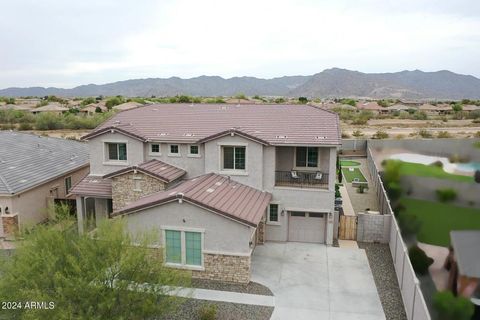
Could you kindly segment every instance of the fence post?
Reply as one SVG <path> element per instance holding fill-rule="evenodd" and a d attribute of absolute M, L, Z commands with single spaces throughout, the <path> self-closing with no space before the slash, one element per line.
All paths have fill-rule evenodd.
<path fill-rule="evenodd" d="M 415 284 L 413 288 L 413 301 L 412 305 L 411 320 L 414 320 L 415 309 L 416 295 L 418 283 L 415 280 Z"/>

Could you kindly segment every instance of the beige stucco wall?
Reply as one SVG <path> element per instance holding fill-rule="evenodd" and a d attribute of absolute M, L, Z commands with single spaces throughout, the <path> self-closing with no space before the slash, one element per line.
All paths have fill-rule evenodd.
<path fill-rule="evenodd" d="M 158 232 L 158 243 L 161 247 L 163 241 L 160 230 L 163 228 L 191 228 L 204 230 L 204 251 L 211 253 L 229 253 L 233 255 L 242 254 L 250 254 L 250 250 L 249 242 L 254 229 L 248 226 L 239 223 L 186 202 L 180 203 L 176 201 L 144 210 L 140 212 L 123 216 L 127 228 L 133 236 L 152 231 Z"/>
<path fill-rule="evenodd" d="M 44 221 L 47 217 L 47 202 L 51 195 L 50 190 L 58 188 L 57 195 L 53 197 L 59 199 L 66 199 L 65 184 L 65 178 L 71 176 L 72 178 L 72 186 L 78 182 L 89 173 L 89 167 L 87 166 L 50 181 L 39 186 L 19 194 L 11 196 L 11 200 L 12 206 L 11 213 L 18 213 L 20 227 L 31 225 Z"/>
<path fill-rule="evenodd" d="M 137 165 L 145 161 L 144 148 L 144 144 L 140 141 L 119 133 L 108 133 L 96 137 L 88 141 L 90 156 L 90 171 L 92 175 L 104 175 L 132 165 Z M 109 142 L 127 143 L 127 161 L 120 161 L 116 162 L 106 161 L 106 152 L 105 143 Z"/>
<path fill-rule="evenodd" d="M 180 146 L 179 147 L 180 154 L 175 156 L 169 155 L 169 144 L 165 143 L 160 143 L 160 154 L 152 154 L 150 151 L 150 143 L 145 143 L 144 147 L 145 149 L 146 160 L 156 159 L 167 163 L 183 169 L 187 171 L 185 178 L 189 178 L 201 175 L 205 173 L 205 154 L 204 145 L 200 144 L 198 145 L 199 149 L 199 156 L 193 156 L 188 154 L 189 148 L 189 144 L 176 144 Z"/>

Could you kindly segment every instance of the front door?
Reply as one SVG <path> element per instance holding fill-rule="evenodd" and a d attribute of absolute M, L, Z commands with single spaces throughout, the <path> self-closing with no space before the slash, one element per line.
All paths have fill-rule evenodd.
<path fill-rule="evenodd" d="M 325 223 L 326 213 L 314 213 L 291 211 L 289 214 L 288 239 L 290 241 L 304 242 L 323 243 L 325 242 Z"/>

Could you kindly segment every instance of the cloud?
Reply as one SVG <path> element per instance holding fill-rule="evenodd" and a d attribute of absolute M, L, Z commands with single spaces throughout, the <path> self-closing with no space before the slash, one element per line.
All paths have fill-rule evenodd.
<path fill-rule="evenodd" d="M 425 0 L 389 1 L 289 1 L 285 0 L 203 1 L 115 1 L 111 0 L 70 2 L 57 0 L 35 1 L 18 0 L 3 4 L 4 19 L 0 21 L 0 29 L 9 31 L 0 33 L 0 41 L 7 50 L 0 51 L 0 86 L 57 85 L 69 87 L 90 82 L 107 82 L 131 78 L 180 76 L 191 77 L 203 74 L 228 77 L 247 75 L 266 77 L 299 74 L 311 74 L 334 66 L 369 72 L 384 72 L 411 69 L 433 70 L 448 69 L 456 72 L 480 75 L 480 66 L 476 61 L 480 53 L 480 4 L 474 1 L 429 1 Z"/>

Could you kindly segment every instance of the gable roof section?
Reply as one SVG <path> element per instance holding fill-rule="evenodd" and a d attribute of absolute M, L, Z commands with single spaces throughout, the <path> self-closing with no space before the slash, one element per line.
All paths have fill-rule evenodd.
<path fill-rule="evenodd" d="M 88 175 L 72 187 L 70 191 L 70 194 L 74 195 L 93 196 L 105 198 L 112 198 L 112 186 L 111 179 L 103 179 L 102 177 L 96 176 Z"/>
<path fill-rule="evenodd" d="M 139 166 L 133 166 L 116 171 L 103 176 L 103 178 L 110 178 L 130 172 L 136 170 L 140 172 L 154 177 L 166 183 L 171 182 L 185 175 L 186 171 L 182 169 L 177 167 L 155 159 L 137 165 Z"/>
<path fill-rule="evenodd" d="M 340 128 L 337 114 L 314 106 L 306 105 L 254 105 L 194 104 L 156 104 L 120 112 L 82 138 L 87 140 L 112 130 L 125 134 L 129 134 L 143 141 L 187 143 L 197 143 L 215 138 L 233 132 L 264 144 L 275 145 L 323 145 L 336 146 L 340 144 Z"/>
<path fill-rule="evenodd" d="M 85 143 L 76 141 L 56 138 L 44 137 L 31 134 L 7 131 L 0 131 L 0 194 L 13 194 L 25 191 L 51 180 L 89 165 L 88 147 Z"/>
<path fill-rule="evenodd" d="M 452 244 L 459 269 L 460 274 L 464 276 L 476 278 L 480 278 L 480 230 L 468 230 L 464 231 L 451 231 L 450 234 Z"/>
<path fill-rule="evenodd" d="M 148 208 L 162 205 L 180 199 L 228 218 L 250 226 L 256 227 L 262 218 L 268 205 L 271 200 L 271 194 L 233 181 L 228 177 L 212 173 L 185 181 L 171 189 L 163 191 L 141 198 L 122 209 L 112 214 L 112 216 L 134 213 L 139 212 Z"/>

